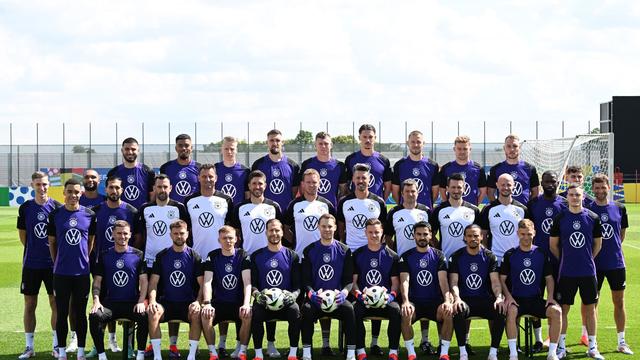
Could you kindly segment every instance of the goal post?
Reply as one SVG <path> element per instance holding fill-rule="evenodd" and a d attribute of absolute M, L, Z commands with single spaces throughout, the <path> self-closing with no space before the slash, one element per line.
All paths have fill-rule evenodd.
<path fill-rule="evenodd" d="M 521 145 L 521 158 L 526 161 L 536 166 L 540 177 L 544 171 L 553 170 L 558 173 L 560 182 L 559 192 L 564 191 L 568 185 L 565 179 L 566 170 L 568 166 L 578 166 L 582 168 L 585 180 L 584 185 L 585 190 L 588 194 L 593 195 L 591 188 L 591 178 L 596 174 L 601 173 L 606 174 L 609 178 L 611 190 L 609 199 L 614 199 L 614 133 L 603 133 L 601 134 L 592 134 L 578 135 L 572 138 L 566 138 L 542 140 L 524 140 Z"/>

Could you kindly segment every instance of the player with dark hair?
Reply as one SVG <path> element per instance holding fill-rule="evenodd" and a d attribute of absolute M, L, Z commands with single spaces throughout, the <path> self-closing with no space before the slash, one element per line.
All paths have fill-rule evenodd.
<path fill-rule="evenodd" d="M 328 133 L 322 131 L 316 134 L 314 143 L 317 155 L 304 161 L 300 167 L 301 175 L 308 169 L 315 169 L 320 174 L 320 182 L 318 188 L 318 193 L 331 202 L 334 208 L 337 207 L 338 199 L 343 196 L 348 192 L 347 183 L 347 170 L 344 163 L 334 158 L 331 152 L 333 145 L 331 137 Z"/>
<path fill-rule="evenodd" d="M 148 287 L 148 281 L 143 252 L 128 245 L 132 233 L 129 223 L 123 220 L 116 220 L 113 225 L 113 246 L 100 254 L 94 270 L 94 276 L 92 288 L 93 304 L 90 311 L 89 320 L 92 338 L 95 345 L 99 360 L 107 360 L 104 345 L 104 326 L 116 319 L 125 318 L 135 322 L 137 326 L 137 343 L 138 349 L 136 360 L 144 360 L 144 348 L 148 332 L 148 324 L 145 301 Z"/>
<path fill-rule="evenodd" d="M 267 144 L 269 152 L 264 156 L 256 160 L 252 165 L 251 170 L 260 170 L 266 177 L 266 183 L 265 196 L 279 204 L 280 209 L 286 209 L 293 198 L 297 193 L 300 181 L 299 177 L 300 167 L 296 162 L 284 154 L 284 141 L 282 133 L 278 129 L 273 129 L 267 133 Z"/>
<path fill-rule="evenodd" d="M 386 201 L 392 189 L 392 169 L 388 158 L 374 149 L 376 140 L 376 130 L 374 126 L 370 124 L 363 124 L 359 129 L 359 137 L 360 149 L 346 157 L 345 162 L 347 173 L 346 179 L 352 179 L 351 188 L 354 192 L 358 186 L 353 180 L 353 176 L 355 171 L 354 166 L 357 164 L 368 164 L 370 169 L 370 174 L 368 188 L 372 193 L 380 197 Z"/>
<path fill-rule="evenodd" d="M 565 175 L 565 179 L 568 184 L 577 184 L 583 187 L 585 180 L 584 173 L 582 167 L 574 165 L 570 165 L 566 167 Z M 583 207 L 587 208 L 594 204 L 595 198 L 585 192 L 584 194 Z M 568 189 L 558 194 L 566 199 L 567 197 Z"/>
<path fill-rule="evenodd" d="M 449 264 L 449 282 L 454 301 L 454 327 L 459 348 L 461 360 L 468 360 L 468 354 L 465 345 L 468 332 L 468 317 L 477 316 L 490 320 L 491 346 L 489 352 L 488 360 L 497 360 L 497 354 L 505 324 L 504 315 L 506 311 L 498 271 L 498 263 L 496 257 L 492 252 L 481 245 L 482 239 L 482 229 L 476 224 L 470 224 L 464 230 L 466 247 L 455 252 L 451 257 Z"/>
<path fill-rule="evenodd" d="M 217 175 L 215 186 L 221 192 L 232 198 L 233 205 L 237 205 L 244 200 L 249 197 L 247 186 L 247 178 L 250 171 L 247 167 L 237 161 L 238 147 L 238 141 L 235 137 L 229 136 L 224 136 L 222 143 L 222 161 L 215 164 L 215 171 Z"/>
<path fill-rule="evenodd" d="M 402 315 L 402 332 L 407 350 L 409 360 L 416 360 L 416 355 L 413 340 L 414 335 L 412 325 L 416 320 L 425 318 L 441 323 L 440 335 L 441 341 L 440 360 L 449 360 L 448 352 L 453 330 L 452 316 L 453 312 L 452 299 L 449 288 L 446 263 L 442 252 L 429 246 L 431 239 L 431 225 L 425 221 L 420 221 L 414 224 L 412 231 L 416 246 L 403 254 L 399 262 L 400 286 L 402 301 L 401 311 Z"/>
<path fill-rule="evenodd" d="M 80 199 L 80 205 L 90 208 L 104 201 L 104 197 L 98 193 L 98 189 L 100 182 L 100 175 L 96 170 L 92 169 L 85 169 L 83 177 L 83 193 Z"/>
<path fill-rule="evenodd" d="M 408 138 L 406 142 L 409 152 L 407 156 L 398 160 L 393 167 L 392 190 L 392 196 L 396 203 L 401 203 L 402 194 L 401 186 L 405 180 L 412 179 L 416 184 L 418 195 L 417 202 L 431 208 L 433 203 L 438 196 L 438 177 L 439 165 L 434 161 L 425 156 L 423 152 L 423 148 L 425 144 L 424 135 L 419 130 L 415 130 L 409 133 Z"/>
<path fill-rule="evenodd" d="M 247 253 L 242 248 L 236 249 L 235 245 L 237 240 L 235 228 L 224 224 L 218 231 L 219 248 L 211 251 L 208 255 L 204 264 L 204 277 L 202 311 L 202 323 L 204 336 L 210 352 L 210 360 L 216 360 L 218 356 L 215 345 L 215 335 L 213 327 L 223 321 L 235 321 L 238 338 L 236 349 L 238 358 L 243 360 L 247 358 L 246 351 L 250 335 L 252 311 L 251 304 L 251 294 L 252 290 L 250 260 Z"/>
<path fill-rule="evenodd" d="M 354 308 L 356 323 L 356 355 L 358 360 L 364 360 L 368 358 L 364 348 L 366 332 L 363 319 L 370 316 L 381 317 L 389 320 L 387 331 L 389 342 L 389 360 L 398 360 L 398 353 L 400 334 L 401 314 L 400 307 L 396 299 L 399 289 L 398 255 L 383 243 L 383 226 L 380 220 L 373 218 L 366 221 L 366 228 L 367 244 L 357 249 L 353 254 L 354 267 L 353 276 L 353 294 L 356 299 L 354 303 Z M 365 298 L 369 287 L 379 286 L 389 291 L 384 300 L 386 305 L 382 308 L 370 308 L 368 302 Z"/>
<path fill-rule="evenodd" d="M 49 248 L 54 265 L 53 272 L 53 283 L 57 312 L 56 330 L 59 348 L 59 359 L 66 360 L 66 338 L 68 330 L 67 320 L 71 301 L 71 306 L 76 315 L 75 324 L 78 340 L 78 359 L 85 359 L 85 354 L 84 350 L 87 332 L 87 318 L 85 314 L 90 282 L 89 276 L 90 270 L 89 254 L 93 248 L 95 232 L 95 213 L 79 204 L 79 199 L 82 193 L 82 187 L 78 180 L 71 178 L 64 183 L 64 206 L 58 207 L 49 214 L 48 234 L 49 238 Z"/>
<path fill-rule="evenodd" d="M 418 202 L 419 195 L 418 184 L 414 179 L 405 179 L 402 184 L 402 192 L 401 203 L 397 205 L 388 213 L 385 228 L 385 243 L 390 246 L 395 248 L 399 256 L 416 246 L 415 240 L 413 236 L 413 227 L 415 223 L 429 220 L 431 212 L 428 206 Z"/>
<path fill-rule="evenodd" d="M 180 220 L 176 220 L 170 224 L 170 234 L 173 245 L 157 253 L 149 281 L 148 302 L 149 332 L 155 360 L 161 360 L 161 339 L 160 322 L 179 320 L 190 324 L 189 337 L 189 352 L 187 360 L 195 360 L 201 329 L 201 306 L 203 277 L 201 259 L 195 251 L 186 244 L 189 235 L 187 222 Z"/>
<path fill-rule="evenodd" d="M 139 153 L 139 146 L 138 141 L 134 138 L 130 137 L 123 140 L 121 150 L 123 163 L 111 169 L 107 174 L 107 178 L 117 176 L 123 180 L 123 200 L 138 209 L 146 202 L 150 200 L 153 192 L 153 188 L 155 173 L 150 167 L 137 161 Z"/>
<path fill-rule="evenodd" d="M 539 318 L 548 318 L 550 339 L 547 360 L 558 360 L 556 352 L 561 325 L 561 308 L 553 298 L 555 283 L 550 262 L 547 254 L 543 249 L 533 245 L 535 230 L 533 222 L 527 218 L 519 222 L 517 232 L 519 239 L 519 245 L 507 251 L 504 256 L 500 271 L 500 280 L 507 310 L 507 324 L 506 328 L 508 344 L 510 352 L 510 360 L 518 360 L 517 349 L 518 317 L 525 315 L 531 315 Z M 544 290 L 545 286 L 548 294 L 548 299 L 544 300 Z"/>
<path fill-rule="evenodd" d="M 514 199 L 523 204 L 527 203 L 529 199 L 537 197 L 539 193 L 539 180 L 536 168 L 534 165 L 520 159 L 520 138 L 516 135 L 510 134 L 505 139 L 503 148 L 505 153 L 506 160 L 495 165 L 490 169 L 489 176 L 487 180 L 487 194 L 490 202 L 498 198 L 495 194 L 497 187 L 497 181 L 502 174 L 508 174 L 512 176 L 514 183 L 511 189 Z"/>
<path fill-rule="evenodd" d="M 448 180 L 451 175 L 456 174 L 461 174 L 464 181 L 464 187 L 462 195 L 464 201 L 477 206 L 487 194 L 487 181 L 485 172 L 482 166 L 478 163 L 470 159 L 471 149 L 471 141 L 468 136 L 463 135 L 455 137 L 453 150 L 455 154 L 455 160 L 449 162 L 443 165 L 440 169 L 439 177 L 440 197 L 446 199 Z"/>
<path fill-rule="evenodd" d="M 352 253 L 345 244 L 334 239 L 334 235 L 337 228 L 335 216 L 327 213 L 321 216 L 319 221 L 320 239 L 312 243 L 305 248 L 302 263 L 302 278 L 303 288 L 306 293 L 306 300 L 302 308 L 302 328 L 303 360 L 311 360 L 311 348 L 314 330 L 314 323 L 319 318 L 325 316 L 341 320 L 344 327 L 344 333 L 346 337 L 347 354 L 346 359 L 355 360 L 355 318 L 353 305 L 346 299 L 352 287 L 353 273 Z M 327 291 L 334 291 L 336 307 L 332 312 L 326 312 L 321 309 L 323 294 Z"/>
<path fill-rule="evenodd" d="M 294 251 L 281 245 L 284 231 L 282 223 L 277 219 L 270 219 L 266 225 L 266 229 L 268 240 L 268 245 L 258 250 L 251 255 L 251 277 L 255 301 L 253 305 L 252 331 L 255 353 L 255 360 L 260 360 L 264 358 L 263 354 L 262 343 L 264 332 L 263 324 L 267 321 L 275 319 L 288 321 L 288 333 L 290 346 L 288 360 L 297 360 L 296 356 L 300 333 L 300 310 L 296 300 L 300 293 L 301 280 L 299 258 Z M 277 288 L 283 290 L 283 307 L 279 310 L 271 310 L 266 307 L 265 289 Z"/>
<path fill-rule="evenodd" d="M 621 203 L 609 200 L 608 195 L 610 190 L 609 179 L 605 174 L 596 174 L 592 179 L 592 190 L 595 195 L 595 201 L 588 208 L 600 217 L 602 229 L 602 251 L 594 258 L 598 282 L 598 292 L 602 288 L 605 278 L 609 284 L 614 308 L 614 318 L 616 325 L 618 342 L 617 351 L 629 355 L 634 354 L 625 340 L 625 330 L 626 314 L 624 302 L 624 293 L 626 286 L 626 266 L 622 246 L 629 224 L 627 212 L 625 206 Z"/>
<path fill-rule="evenodd" d="M 558 348 L 558 357 L 563 358 L 567 352 L 565 343 L 568 313 L 579 288 L 582 302 L 585 306 L 585 322 L 587 327 L 589 348 L 587 355 L 592 358 L 599 359 L 604 359 L 597 349 L 596 334 L 597 327 L 595 305 L 598 299 L 596 268 L 594 260 L 602 248 L 602 230 L 601 223 L 597 215 L 591 211 L 583 208 L 583 189 L 575 184 L 571 184 L 568 189 L 568 208 L 563 210 L 553 219 L 553 223 L 550 233 L 550 250 L 560 261 L 557 298 L 562 307 L 562 328 Z"/>
<path fill-rule="evenodd" d="M 198 180 L 200 164 L 192 159 L 192 144 L 191 137 L 186 134 L 180 134 L 175 139 L 175 148 L 177 155 L 176 159 L 164 163 L 160 168 L 160 174 L 166 174 L 173 185 L 171 191 L 170 198 L 180 203 L 184 203 L 184 199 L 199 189 Z"/>
<path fill-rule="evenodd" d="M 35 356 L 34 337 L 36 322 L 36 311 L 39 291 L 43 282 L 48 295 L 51 312 L 50 324 L 53 331 L 52 355 L 57 358 L 56 307 L 53 291 L 53 264 L 49 250 L 48 236 L 48 228 L 49 214 L 56 208 L 63 205 L 48 196 L 50 182 L 47 174 L 36 170 L 31 177 L 31 186 L 35 194 L 34 199 L 28 200 L 21 205 L 18 210 L 17 226 L 19 238 L 24 247 L 22 269 L 22 275 L 20 291 L 24 296 L 24 309 L 23 320 L 26 344 L 24 352 L 20 355 L 18 359 L 27 359 Z"/>

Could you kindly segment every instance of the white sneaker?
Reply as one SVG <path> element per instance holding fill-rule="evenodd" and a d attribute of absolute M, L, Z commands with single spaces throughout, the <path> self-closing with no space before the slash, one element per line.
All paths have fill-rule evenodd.
<path fill-rule="evenodd" d="M 18 359 L 27 359 L 33 357 L 37 356 L 36 355 L 34 351 L 31 347 L 25 347 L 25 349 L 21 355 L 19 355 Z"/>
<path fill-rule="evenodd" d="M 548 354 L 547 356 L 547 360 L 559 360 L 558 356 L 556 355 L 558 354 Z"/>
<path fill-rule="evenodd" d="M 111 351 L 115 353 L 119 352 L 123 351 L 122 350 L 119 346 L 117 342 L 118 341 L 109 341 L 109 347 Z"/>
<path fill-rule="evenodd" d="M 78 347 L 77 336 L 72 336 L 69 343 L 66 348 L 66 352 L 76 352 Z"/>
<path fill-rule="evenodd" d="M 138 360 L 143 360 L 145 359 L 144 352 L 140 353 L 137 353 L 135 359 Z"/>
<path fill-rule="evenodd" d="M 234 359 L 238 359 L 239 357 L 239 349 L 235 349 L 230 355 L 231 358 Z"/>
<path fill-rule="evenodd" d="M 567 353 L 566 348 L 562 348 L 558 347 L 556 351 L 556 354 L 558 359 L 562 359 L 566 357 L 567 355 Z"/>
<path fill-rule="evenodd" d="M 511 356 L 510 355 L 509 360 L 518 360 L 518 356 L 516 355 L 515 356 Z"/>
<path fill-rule="evenodd" d="M 461 354 L 459 358 L 461 360 L 469 360 L 468 354 Z"/>
<path fill-rule="evenodd" d="M 593 349 L 595 350 L 590 350 L 586 352 L 587 356 L 590 358 L 592 358 L 598 360 L 602 360 L 606 359 L 601 355 L 597 349 Z"/>
<path fill-rule="evenodd" d="M 487 358 L 487 360 L 498 360 L 498 359 L 497 355 L 495 355 L 489 354 Z M 515 359 L 516 360 L 517 360 L 517 355 Z M 514 360 L 512 359 L 510 358 L 510 360 Z"/>
<path fill-rule="evenodd" d="M 55 359 L 58 359 L 59 357 L 58 349 L 57 347 L 53 347 L 51 354 Z"/>
<path fill-rule="evenodd" d="M 275 346 L 268 346 L 267 350 L 266 351 L 266 355 L 271 358 L 277 358 L 281 357 L 281 355 Z"/>
<path fill-rule="evenodd" d="M 312 358 L 310 357 L 304 357 L 303 355 L 302 360 L 312 360 Z"/>
<path fill-rule="evenodd" d="M 618 352 L 629 355 L 633 355 L 634 353 L 626 343 L 623 343 L 618 345 L 617 350 Z"/>

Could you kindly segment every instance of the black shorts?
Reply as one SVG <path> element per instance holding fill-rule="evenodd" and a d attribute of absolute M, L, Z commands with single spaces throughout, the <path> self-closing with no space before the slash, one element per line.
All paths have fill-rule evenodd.
<path fill-rule="evenodd" d="M 534 316 L 538 318 L 547 318 L 546 313 L 547 306 L 546 305 L 546 301 L 542 298 L 538 297 L 530 298 L 521 298 L 517 297 L 513 299 L 518 303 L 518 316 L 529 315 Z"/>
<path fill-rule="evenodd" d="M 608 270 L 602 271 L 598 271 L 597 274 L 598 287 L 598 291 L 600 291 L 603 285 L 605 278 L 609 284 L 610 290 L 613 291 L 620 291 L 625 290 L 626 286 L 626 268 L 621 268 L 619 269 Z"/>
<path fill-rule="evenodd" d="M 240 304 L 227 303 L 214 301 L 211 305 L 215 310 L 215 316 L 213 320 L 213 325 L 217 324 L 224 321 L 232 321 L 237 323 L 241 321 L 239 314 Z"/>
<path fill-rule="evenodd" d="M 432 320 L 437 322 L 437 313 L 438 307 L 443 303 L 440 301 L 431 301 L 427 302 L 420 303 L 416 302 L 410 302 L 414 305 L 415 311 L 415 320 L 426 319 Z"/>
<path fill-rule="evenodd" d="M 189 323 L 189 307 L 192 302 L 176 302 L 162 301 L 160 303 L 164 309 L 164 313 L 162 317 L 161 322 L 166 322 L 174 320 L 179 320 L 184 322 Z"/>
<path fill-rule="evenodd" d="M 39 294 L 40 287 L 43 281 L 48 295 L 53 295 L 53 268 L 39 269 L 22 268 L 22 276 L 20 292 L 25 295 L 31 296 L 35 296 Z"/>
<path fill-rule="evenodd" d="M 598 299 L 597 282 L 596 276 L 570 277 L 563 276 L 558 280 L 557 289 L 557 300 L 562 305 L 573 305 L 575 296 L 579 288 L 581 300 L 583 304 L 588 305 L 597 303 Z"/>
<path fill-rule="evenodd" d="M 467 318 L 472 317 L 478 317 L 490 320 L 500 319 L 501 315 L 494 307 L 495 298 L 492 296 L 487 297 L 474 297 L 460 298 L 468 305 L 468 311 L 466 311 Z"/>

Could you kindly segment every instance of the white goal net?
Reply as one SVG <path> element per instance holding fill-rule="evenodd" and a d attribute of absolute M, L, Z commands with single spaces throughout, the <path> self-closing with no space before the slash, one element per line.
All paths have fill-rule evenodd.
<path fill-rule="evenodd" d="M 591 186 L 591 178 L 594 174 L 603 173 L 608 176 L 613 190 L 614 168 L 613 133 L 578 135 L 573 138 L 567 138 L 544 140 L 524 140 L 521 145 L 521 155 L 522 159 L 536 166 L 540 177 L 545 170 L 553 170 L 557 172 L 561 181 L 559 192 L 563 191 L 568 185 L 565 180 L 565 171 L 568 166 L 578 166 L 582 168 L 585 179 L 584 185 L 586 192 L 592 195 Z"/>

